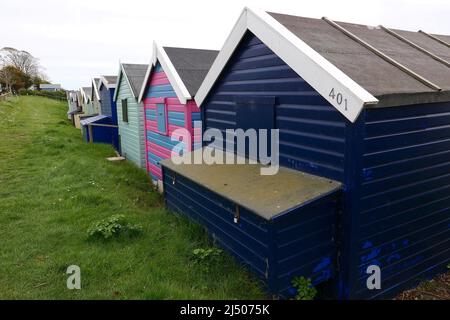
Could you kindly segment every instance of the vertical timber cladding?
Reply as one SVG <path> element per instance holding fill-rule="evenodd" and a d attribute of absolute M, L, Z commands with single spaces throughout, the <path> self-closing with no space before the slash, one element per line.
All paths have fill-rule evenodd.
<path fill-rule="evenodd" d="M 273 97 L 275 105 L 275 128 L 279 129 L 280 135 L 280 165 L 340 181 L 344 180 L 345 133 L 346 122 L 345 118 L 252 33 L 247 32 L 233 56 L 228 63 L 207 99 L 202 106 L 204 116 L 203 129 L 216 128 L 224 132 L 229 128 L 234 129 L 239 127 L 237 116 L 237 109 L 236 96 L 240 99 L 258 97 Z"/>

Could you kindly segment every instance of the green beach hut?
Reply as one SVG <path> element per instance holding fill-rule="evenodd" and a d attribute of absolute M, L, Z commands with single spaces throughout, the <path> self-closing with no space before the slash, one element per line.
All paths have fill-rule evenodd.
<path fill-rule="evenodd" d="M 120 63 L 120 65 L 114 97 L 117 107 L 120 146 L 121 154 L 128 160 L 132 162 L 142 169 L 146 167 L 145 153 L 144 124 L 143 105 L 137 101 L 142 87 L 148 66 L 148 64 L 130 64 Z"/>

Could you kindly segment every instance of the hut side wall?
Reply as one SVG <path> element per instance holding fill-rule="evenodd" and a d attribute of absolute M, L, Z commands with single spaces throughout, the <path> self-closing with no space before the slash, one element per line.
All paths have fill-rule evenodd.
<path fill-rule="evenodd" d="M 85 115 L 93 115 L 97 112 L 95 112 L 94 105 L 92 101 L 89 101 L 89 102 L 85 104 L 86 112 L 85 110 Z"/>
<path fill-rule="evenodd" d="M 94 93 L 94 98 L 92 102 L 93 113 L 97 114 L 101 114 L 101 109 L 100 102 L 97 98 L 95 94 Z"/>
<path fill-rule="evenodd" d="M 124 75 L 122 74 L 120 81 L 117 86 L 118 93 L 116 102 L 117 108 L 117 113 L 122 155 L 141 168 L 146 168 L 145 151 L 144 126 L 143 113 L 143 108 L 141 103 L 138 103 L 132 92 Z M 128 113 L 128 122 L 123 122 L 122 105 L 122 100 L 127 99 Z"/>
<path fill-rule="evenodd" d="M 109 89 L 104 85 L 102 85 L 100 89 L 99 87 L 99 91 L 101 102 L 101 114 L 111 116 L 113 121 L 113 124 L 117 124 L 117 113 L 116 104 L 113 100 L 114 90 L 116 89 Z"/>
<path fill-rule="evenodd" d="M 351 297 L 366 298 L 379 298 L 390 297 L 403 290 L 416 285 L 418 281 L 445 271 L 450 259 L 450 103 L 433 104 L 374 109 L 367 109 L 365 113 L 365 124 L 363 134 L 363 148 L 360 201 L 360 212 L 357 233 L 357 251 L 353 273 L 358 276 L 351 291 Z M 382 283 L 382 290 L 369 291 L 366 287 L 366 270 L 368 265 L 377 265 L 381 267 Z"/>

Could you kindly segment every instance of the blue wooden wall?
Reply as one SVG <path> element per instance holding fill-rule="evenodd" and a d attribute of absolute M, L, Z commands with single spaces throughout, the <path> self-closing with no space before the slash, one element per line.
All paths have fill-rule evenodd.
<path fill-rule="evenodd" d="M 266 46 L 248 31 L 238 47 L 202 106 L 204 129 L 215 128 L 222 130 L 238 127 L 236 98 L 274 97 L 275 119 L 274 127 L 280 129 L 280 163 L 284 166 L 344 182 L 343 213 L 340 222 L 340 264 L 338 289 L 340 298 L 386 298 L 414 285 L 421 279 L 443 271 L 450 259 L 450 103 L 371 109 L 366 109 L 352 125 L 347 120 Z M 381 265 L 382 277 L 382 289 L 373 291 L 366 288 L 366 267 L 372 264 Z"/>
<path fill-rule="evenodd" d="M 99 126 L 95 126 L 95 124 L 99 124 L 110 125 L 112 124 L 112 119 L 108 117 L 109 118 L 100 119 L 94 122 L 93 123 L 92 130 L 93 138 L 92 136 L 93 143 L 99 143 L 112 144 L 116 150 L 119 150 L 118 132 L 118 128 Z M 90 142 L 89 130 L 87 125 L 82 125 L 82 129 L 83 139 L 86 142 Z"/>
<path fill-rule="evenodd" d="M 373 109 L 366 110 L 363 137 L 363 145 L 360 198 L 360 215 L 358 219 L 356 264 L 358 277 L 350 295 L 364 298 L 389 297 L 401 290 L 415 285 L 418 280 L 426 278 L 446 269 L 446 265 L 450 262 L 450 103 L 433 104 Z M 375 292 L 366 290 L 365 271 L 368 265 L 380 265 L 382 273 L 382 290 Z"/>
<path fill-rule="evenodd" d="M 269 221 L 262 218 L 244 208 L 239 208 L 240 216 L 239 224 L 233 222 L 237 206 L 232 202 L 184 177 L 164 167 L 163 177 L 165 201 L 168 207 L 173 211 L 185 214 L 203 225 L 218 243 L 248 267 L 267 284 L 269 292 L 284 297 L 294 296 L 296 292 L 292 285 L 292 280 L 298 276 L 303 276 L 312 280 L 313 285 L 318 285 L 328 281 L 335 276 L 336 268 L 337 245 L 336 241 L 337 213 L 340 209 L 339 199 L 340 195 L 340 189 L 332 192 L 310 203 L 305 204 Z"/>
<path fill-rule="evenodd" d="M 217 128 L 223 131 L 227 129 L 234 129 L 238 127 L 236 115 L 236 97 L 275 96 L 275 127 L 280 129 L 280 164 L 284 166 L 340 181 L 344 179 L 345 132 L 347 122 L 344 117 L 254 35 L 249 32 L 244 38 L 232 58 L 229 62 L 203 105 L 204 129 Z"/>
<path fill-rule="evenodd" d="M 117 124 L 117 112 L 116 103 L 113 99 L 115 89 L 113 88 L 109 89 L 104 85 L 102 85 L 99 89 L 99 93 L 101 101 L 101 114 L 107 115 L 112 117 L 113 123 L 113 124 Z"/>

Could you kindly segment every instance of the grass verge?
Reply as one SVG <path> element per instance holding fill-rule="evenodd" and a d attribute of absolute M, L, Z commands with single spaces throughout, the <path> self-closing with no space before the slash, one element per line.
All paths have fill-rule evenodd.
<path fill-rule="evenodd" d="M 104 158 L 115 155 L 111 146 L 86 144 L 81 141 L 80 131 L 71 126 L 66 116 L 66 104 L 41 97 L 20 97 L 0 103 L 0 243 L 0 299 L 259 299 L 265 297 L 260 285 L 250 274 L 224 253 L 219 260 L 196 262 L 192 251 L 197 248 L 210 248 L 211 244 L 203 229 L 183 218 L 168 212 L 164 209 L 161 197 L 153 190 L 146 173 L 127 162 L 108 162 Z M 116 214 L 124 215 L 130 222 L 142 225 L 141 235 L 133 238 L 121 237 L 108 241 L 88 240 L 87 230 L 92 224 Z M 66 268 L 71 265 L 78 265 L 81 269 L 81 290 L 67 290 L 66 285 Z"/>

